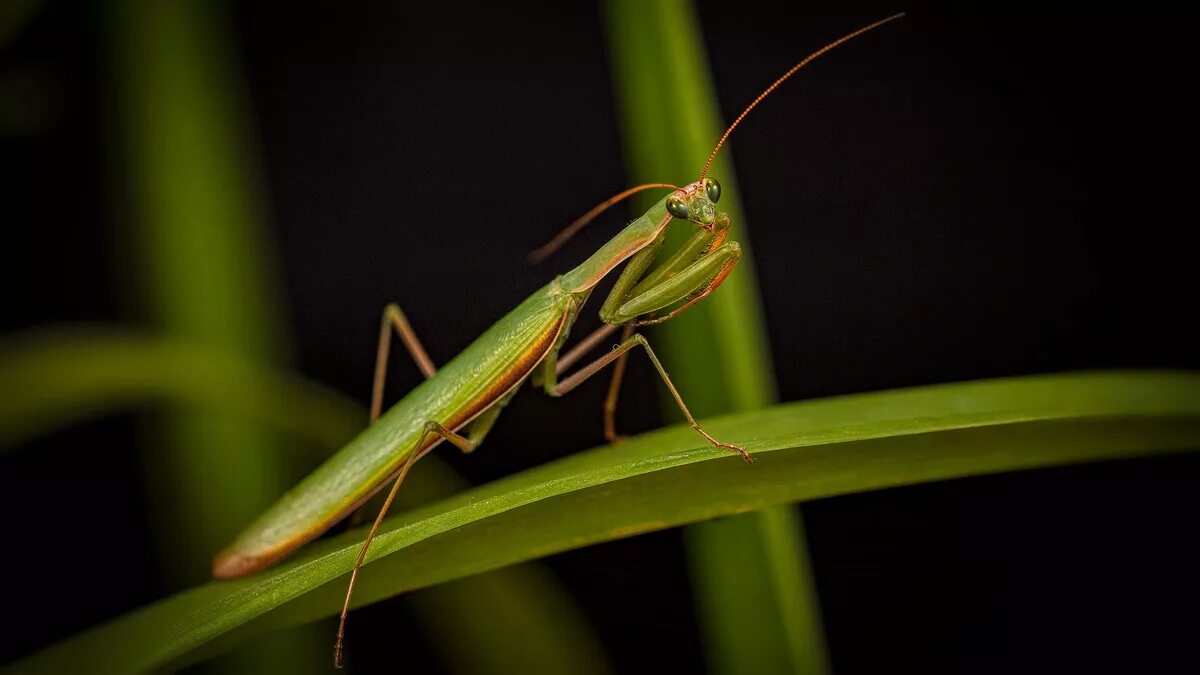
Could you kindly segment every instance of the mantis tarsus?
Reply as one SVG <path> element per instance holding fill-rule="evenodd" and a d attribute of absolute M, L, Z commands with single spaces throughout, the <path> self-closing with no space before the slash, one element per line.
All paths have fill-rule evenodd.
<path fill-rule="evenodd" d="M 755 106 L 803 66 L 841 44 L 904 15 L 897 14 L 859 29 L 825 46 L 790 68 L 744 109 L 717 142 L 697 180 L 682 187 L 652 183 L 623 191 L 588 212 L 530 257 L 535 261 L 545 258 L 600 212 L 633 194 L 647 189 L 668 188 L 672 191 L 580 264 L 532 294 L 440 369 L 430 360 L 398 305 L 388 305 L 381 321 L 369 427 L 279 500 L 213 560 L 213 574 L 220 579 L 244 576 L 272 565 L 355 511 L 390 481 L 393 485 L 364 541 L 350 577 L 335 646 L 335 664 L 341 666 L 346 619 L 355 582 L 369 546 L 410 467 L 444 440 L 469 453 L 479 445 L 519 386 L 530 378 L 552 396 L 563 396 L 609 364 L 617 364 L 604 406 L 605 434 L 610 441 L 617 441 L 614 419 L 618 389 L 628 351 L 642 347 L 690 425 L 711 444 L 739 453 L 748 463 L 752 458 L 743 447 L 714 439 L 696 422 L 647 341 L 634 328 L 668 320 L 710 294 L 721 284 L 742 256 L 738 242 L 726 241 L 731 219 L 717 208 L 721 186 L 707 175 L 711 163 L 733 130 Z M 393 331 L 398 335 L 426 379 L 382 415 L 383 386 Z M 559 358 L 575 317 L 596 286 L 622 263 L 627 263 L 599 311 L 603 326 Z M 656 264 L 673 219 L 688 220 L 698 226 L 683 247 Z M 567 369 L 620 327 L 624 338 L 614 350 L 560 379 Z"/>

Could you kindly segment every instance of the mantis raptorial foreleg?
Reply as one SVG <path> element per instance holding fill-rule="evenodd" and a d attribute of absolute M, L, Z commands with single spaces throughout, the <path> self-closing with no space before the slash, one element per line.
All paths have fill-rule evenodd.
<path fill-rule="evenodd" d="M 654 312 L 685 299 L 689 300 L 680 310 L 694 303 L 695 295 L 707 294 L 719 284 L 741 257 L 741 248 L 737 242 L 728 242 L 694 262 L 662 282 L 626 299 L 608 316 L 602 316 L 605 320 L 614 323 L 629 323 L 640 324 L 657 321 L 654 317 L 646 318 Z"/>
<path fill-rule="evenodd" d="M 724 243 L 731 223 L 725 214 L 720 214 L 711 226 L 698 228 L 683 246 L 656 267 L 650 268 L 665 243 L 665 231 L 661 233 L 646 247 L 630 258 L 600 309 L 600 316 L 606 324 L 592 333 L 560 358 L 549 357 L 537 376 L 548 393 L 555 394 L 547 384 L 555 381 L 554 375 L 560 375 L 572 364 L 597 345 L 620 325 L 625 327 L 622 344 L 630 340 L 635 326 L 653 324 L 672 318 L 715 290 L 724 280 L 741 257 L 741 248 L 736 242 Z M 627 350 L 616 356 L 613 374 L 603 407 L 604 434 L 607 442 L 616 443 L 623 439 L 616 431 L 615 416 L 627 355 Z M 654 315 L 657 311 L 680 301 L 684 303 L 661 317 Z"/>
<path fill-rule="evenodd" d="M 654 269 L 647 271 L 652 261 L 662 247 L 662 237 L 632 259 L 601 308 L 602 319 L 613 324 L 624 324 L 623 343 L 630 339 L 636 326 L 653 324 L 672 318 L 705 297 L 721 284 L 742 255 L 737 243 L 724 244 L 730 222 L 722 213 L 710 231 L 699 227 L 683 246 Z M 604 433 L 609 443 L 618 443 L 623 438 L 616 432 L 615 415 L 628 352 L 621 354 L 614 366 L 613 376 L 603 406 Z M 662 317 L 646 316 L 651 312 L 682 300 L 687 301 Z"/>
<path fill-rule="evenodd" d="M 648 289 L 659 285 L 699 259 L 709 254 L 715 249 L 725 243 L 732 223 L 726 214 L 719 213 L 711 229 L 697 227 L 683 244 L 656 267 L 642 276 L 632 288 L 621 297 L 625 299 L 642 293 Z M 615 309 L 616 305 L 609 305 L 610 310 Z"/>
<path fill-rule="evenodd" d="M 727 277 L 741 257 L 740 245 L 734 243 L 724 244 L 730 224 L 727 214 L 720 214 L 713 231 L 706 237 L 703 230 L 698 230 L 684 247 L 674 257 L 646 276 L 629 294 L 636 298 L 656 286 L 663 286 L 662 279 L 678 277 L 677 282 L 685 279 L 694 272 L 700 279 L 717 268 L 704 286 L 691 291 L 688 300 L 664 315 L 638 319 L 633 325 L 640 326 L 651 325 L 667 321 L 695 304 L 713 292 Z M 688 259 L 683 256 L 694 247 L 703 247 L 701 257 L 682 269 L 678 266 Z M 623 305 L 617 312 L 628 312 L 629 308 Z"/>

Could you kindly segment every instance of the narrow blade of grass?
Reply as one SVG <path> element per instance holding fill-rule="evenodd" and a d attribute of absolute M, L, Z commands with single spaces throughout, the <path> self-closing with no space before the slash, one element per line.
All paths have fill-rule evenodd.
<path fill-rule="evenodd" d="M 802 515 L 788 506 L 773 512 L 762 512 L 695 526 L 687 531 L 689 562 L 711 671 L 717 673 L 826 672 L 827 664 L 818 598 L 810 577 L 806 542 L 802 535 Z M 687 0 L 645 3 L 634 0 L 611 0 L 606 11 L 614 80 L 629 170 L 633 183 L 673 181 L 681 185 L 695 180 L 724 126 L 708 67 L 699 21 Z M 740 242 L 746 255 L 717 293 L 654 332 L 653 338 L 669 370 L 694 413 L 701 416 L 758 409 L 776 400 L 765 325 L 761 312 L 746 224 L 727 147 L 710 172 L 724 187 L 719 207 L 729 212 L 735 226 L 730 237 Z M 678 245 L 689 233 L 686 226 L 673 228 L 667 246 Z M 665 400 L 664 411 L 678 419 L 675 403 Z"/>
<path fill-rule="evenodd" d="M 730 453 L 707 446 L 687 427 L 673 427 L 630 439 L 627 443 L 577 454 L 388 519 L 375 541 L 358 588 L 358 605 L 518 562 L 599 542 L 790 502 L 964 476 L 1200 448 L 1200 374 L 1164 372 L 1127 372 L 1028 377 L 938 386 L 787 404 L 712 420 L 711 431 L 747 445 L 759 461 L 748 466 Z M 206 584 L 133 612 L 12 665 L 14 670 L 57 672 L 85 662 L 92 672 L 127 672 L 186 664 L 198 650 L 213 654 L 260 630 L 310 621 L 337 612 L 362 536 L 362 528 L 316 543 L 279 566 L 249 579 Z M 44 556 L 59 554 L 35 543 L 14 543 L 14 549 L 40 547 Z M 71 525 L 62 534 L 69 548 Z M 88 556 L 80 552 L 81 574 Z M 91 527 L 86 518 L 73 527 Z"/>

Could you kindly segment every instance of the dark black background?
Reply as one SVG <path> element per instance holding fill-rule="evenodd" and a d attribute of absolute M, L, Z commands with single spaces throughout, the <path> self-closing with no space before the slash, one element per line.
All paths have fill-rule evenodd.
<path fill-rule="evenodd" d="M 918 2 L 908 18 L 821 59 L 761 107 L 734 137 L 733 151 L 753 239 L 781 395 L 785 400 L 994 376 L 1112 367 L 1197 367 L 1193 249 L 1196 142 L 1192 29 L 1178 17 L 973 16 Z M 626 185 L 596 7 L 558 5 L 550 12 L 505 4 L 435 9 L 401 3 L 309 9 L 256 5 L 237 8 L 230 45 L 242 73 L 261 147 L 298 365 L 305 374 L 366 401 L 378 310 L 391 299 L 402 302 L 436 361 L 445 361 L 521 298 L 611 234 L 618 218 L 596 227 L 545 268 L 526 267 L 523 255 L 569 219 Z M 819 501 L 804 508 L 836 671 L 983 672 L 1152 669 L 1194 658 L 1196 457 L 1186 456 L 981 478 Z M 32 73 L 43 82 L 49 121 L 4 139 L 6 213 L 0 268 L 6 299 L 0 327 L 7 332 L 58 322 L 139 323 L 126 288 L 137 280 L 120 245 L 113 88 L 100 12 L 70 3 L 50 3 L 0 56 L 3 73 Z M 4 661 L 168 592 L 153 578 L 135 446 L 141 417 L 127 416 L 81 425 L 2 458 L 6 607 L 18 620 L 4 635 Z M 631 673 L 665 663 L 684 673 L 704 667 L 677 530 L 557 555 L 548 561 L 586 609 L 619 670 Z M 896 6 L 854 6 L 841 15 L 816 15 L 804 4 L 702 2 L 699 6 L 721 104 L 729 118 L 786 67 L 825 42 L 895 10 Z M 559 401 L 526 392 L 512 404 L 482 451 L 467 458 L 441 453 L 473 482 L 483 482 L 598 443 L 601 383 Z M 416 671 L 428 656 L 404 611 L 386 603 L 360 613 L 355 659 L 401 658 Z M 652 374 L 634 366 L 621 423 L 632 431 L 657 425 Z M 85 577 L 55 552 L 65 525 L 90 522 L 74 534 L 95 556 Z M 391 381 L 396 392 L 418 381 L 416 370 L 402 365 Z"/>

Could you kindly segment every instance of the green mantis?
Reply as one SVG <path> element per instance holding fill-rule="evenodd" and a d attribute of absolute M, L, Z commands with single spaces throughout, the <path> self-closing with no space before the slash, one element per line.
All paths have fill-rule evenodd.
<path fill-rule="evenodd" d="M 371 425 L 284 496 L 213 560 L 214 577 L 229 578 L 250 574 L 274 564 L 352 513 L 388 484 L 392 486 L 363 543 L 349 581 L 335 647 L 335 664 L 341 666 L 346 620 L 357 576 L 371 542 L 411 466 L 444 440 L 469 453 L 481 443 L 512 396 L 527 379 L 553 397 L 567 394 L 608 365 L 616 366 L 604 407 L 605 435 L 611 441 L 618 441 L 614 420 L 621 375 L 629 351 L 642 348 L 692 428 L 710 444 L 738 453 L 747 463 L 753 460 L 744 447 L 712 438 L 695 419 L 650 346 L 635 328 L 669 320 L 716 290 L 742 258 L 739 244 L 728 240 L 731 219 L 716 207 L 721 195 L 720 183 L 706 175 L 714 157 L 750 110 L 799 69 L 840 44 L 903 16 L 898 14 L 862 28 L 823 47 L 792 67 L 746 107 L 716 144 L 697 180 L 684 186 L 648 184 L 626 190 L 594 208 L 530 257 L 536 261 L 544 258 L 605 209 L 642 190 L 666 188 L 672 190 L 579 265 L 549 282 L 494 324 L 462 352 L 440 368 L 432 363 L 398 304 L 386 308 L 381 322 L 371 409 Z M 383 414 L 383 386 L 393 333 L 398 335 L 426 379 Z M 625 265 L 599 311 L 603 326 L 564 354 L 563 350 L 576 317 L 598 284 L 621 265 Z M 666 231 L 675 220 L 692 222 L 695 230 L 680 249 L 662 258 Z M 619 328 L 624 334 L 615 349 L 568 374 L 570 368 Z"/>

